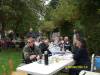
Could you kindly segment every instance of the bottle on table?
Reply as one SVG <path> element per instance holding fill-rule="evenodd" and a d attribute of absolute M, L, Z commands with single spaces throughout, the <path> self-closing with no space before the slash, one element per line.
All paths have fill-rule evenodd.
<path fill-rule="evenodd" d="M 44 61 L 45 65 L 48 65 L 48 52 L 46 50 L 44 53 Z"/>

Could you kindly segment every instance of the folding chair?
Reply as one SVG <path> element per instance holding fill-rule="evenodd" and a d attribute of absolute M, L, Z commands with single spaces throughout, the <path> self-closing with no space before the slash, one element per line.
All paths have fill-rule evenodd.
<path fill-rule="evenodd" d="M 11 75 L 27 75 L 27 73 L 22 71 L 15 71 L 14 73 L 13 71 Z"/>

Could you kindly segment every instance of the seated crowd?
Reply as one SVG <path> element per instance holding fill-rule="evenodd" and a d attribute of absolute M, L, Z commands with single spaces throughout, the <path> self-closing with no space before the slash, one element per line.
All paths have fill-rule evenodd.
<path fill-rule="evenodd" d="M 47 51 L 49 55 L 50 56 L 54 54 L 54 52 L 59 51 L 66 51 L 68 50 L 72 52 L 73 54 L 73 58 L 75 61 L 74 67 L 75 66 L 87 66 L 87 68 L 80 68 L 82 69 L 78 68 L 73 68 L 69 69 L 69 75 L 78 75 L 81 70 L 89 70 L 90 68 L 90 62 L 87 49 L 85 40 L 81 39 L 77 39 L 74 45 L 70 42 L 68 36 L 64 36 L 66 37 L 58 37 L 54 38 L 51 40 L 50 40 L 46 38 L 47 39 L 43 39 L 40 41 L 38 41 L 31 37 L 30 36 L 27 40 L 27 43 L 23 49 L 23 61 L 25 64 L 29 64 L 30 63 L 38 60 L 42 58 L 42 53 L 43 55 L 45 51 Z"/>
<path fill-rule="evenodd" d="M 71 45 L 69 41 L 67 36 L 63 38 L 65 39 L 63 40 L 62 38 L 61 42 L 58 38 L 59 37 L 57 37 L 51 41 L 50 40 L 46 38 L 47 39 L 43 39 L 40 41 L 39 42 L 37 41 L 31 37 L 27 39 L 27 43 L 23 50 L 23 56 L 24 54 L 23 58 L 26 60 L 23 60 L 27 63 L 30 63 L 30 61 L 34 61 L 38 59 L 36 59 L 38 55 L 40 56 L 39 59 L 43 53 L 44 54 L 45 51 L 47 51 L 50 57 L 52 55 L 54 51 L 62 51 L 71 50 Z M 36 56 L 33 56 L 34 54 Z M 32 58 L 33 57 L 33 60 Z"/>

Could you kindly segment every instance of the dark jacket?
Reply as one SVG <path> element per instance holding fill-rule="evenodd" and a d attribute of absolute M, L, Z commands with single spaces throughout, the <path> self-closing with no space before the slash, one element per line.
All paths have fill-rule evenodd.
<path fill-rule="evenodd" d="M 67 48 L 70 52 L 71 50 L 71 44 L 68 42 L 69 43 L 65 42 L 64 43 L 64 49 L 67 50 Z"/>
<path fill-rule="evenodd" d="M 42 55 L 41 50 L 36 46 L 35 46 L 32 48 L 30 48 L 27 44 L 23 49 L 23 59 L 24 63 L 26 63 L 27 64 L 33 62 L 31 61 L 36 61 L 36 59 L 32 60 L 30 60 L 30 56 L 33 55 L 40 55 L 41 58 Z"/>
<path fill-rule="evenodd" d="M 90 64 L 90 60 L 88 54 L 88 52 L 86 48 L 76 48 L 73 53 L 74 54 L 73 58 L 75 61 L 75 65 L 89 65 Z"/>
<path fill-rule="evenodd" d="M 59 45 L 62 51 L 63 45 L 64 47 L 64 51 L 68 50 L 71 51 L 71 44 L 68 42 L 63 42 L 65 43 L 60 43 Z"/>
<path fill-rule="evenodd" d="M 28 32 L 26 36 L 28 37 L 26 38 L 33 37 L 31 38 L 36 38 L 36 36 L 34 32 Z"/>
<path fill-rule="evenodd" d="M 43 55 L 46 50 L 50 56 L 52 54 L 49 50 L 48 47 L 49 46 L 44 43 L 41 43 L 39 46 L 39 47 L 41 50 L 41 51 Z"/>
<path fill-rule="evenodd" d="M 75 68 L 73 68 L 69 69 L 69 75 L 79 75 L 80 71 L 83 70 L 90 70 L 90 64 L 91 66 L 90 60 L 88 54 L 88 52 L 86 48 L 76 48 L 73 53 L 74 54 L 73 58 L 75 61 L 75 65 L 73 65 L 77 67 Z M 76 68 L 80 66 L 82 68 Z"/>

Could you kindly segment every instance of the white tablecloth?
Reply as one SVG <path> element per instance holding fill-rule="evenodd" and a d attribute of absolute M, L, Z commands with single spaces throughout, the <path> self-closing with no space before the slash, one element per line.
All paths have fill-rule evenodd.
<path fill-rule="evenodd" d="M 73 65 L 74 64 L 74 60 L 70 57 L 72 56 L 70 55 L 67 57 L 66 55 L 66 59 L 61 56 L 52 56 L 50 57 L 50 61 L 53 61 L 51 59 L 55 57 L 56 57 L 57 61 L 53 62 L 49 62 L 49 65 L 39 64 L 41 63 L 35 62 L 31 63 L 17 68 L 17 71 L 24 71 L 28 73 L 28 74 L 37 75 L 50 75 L 54 74 L 62 69 L 66 66 L 69 65 Z M 64 55 L 64 57 L 65 57 L 65 56 Z M 63 59 L 62 60 L 62 58 L 63 58 Z"/>

